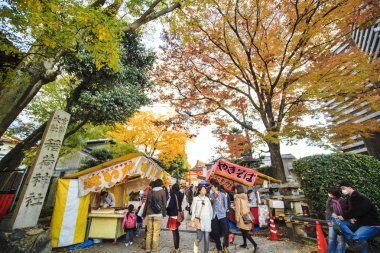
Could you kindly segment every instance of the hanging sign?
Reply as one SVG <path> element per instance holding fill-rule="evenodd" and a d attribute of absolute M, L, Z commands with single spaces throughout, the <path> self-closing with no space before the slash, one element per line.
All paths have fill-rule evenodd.
<path fill-rule="evenodd" d="M 219 184 L 223 186 L 225 190 L 230 191 L 232 191 L 234 186 L 234 181 L 231 180 L 223 177 L 216 174 L 212 173 L 209 178 L 210 179 L 215 179 L 217 180 Z"/>
<path fill-rule="evenodd" d="M 258 174 L 255 170 L 247 168 L 231 163 L 227 162 L 223 160 L 217 160 L 219 161 L 215 164 L 214 164 L 211 170 L 212 171 L 217 175 L 219 175 L 227 178 L 239 183 L 249 186 L 253 186 L 255 183 Z"/>

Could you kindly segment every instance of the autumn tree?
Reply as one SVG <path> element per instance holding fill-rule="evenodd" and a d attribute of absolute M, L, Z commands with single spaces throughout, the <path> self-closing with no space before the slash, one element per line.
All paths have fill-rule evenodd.
<path fill-rule="evenodd" d="M 249 136 L 245 136 L 242 130 L 233 126 L 232 128 L 228 129 L 222 129 L 218 128 L 212 133 L 219 137 L 219 140 L 224 144 L 226 144 L 226 148 L 224 145 L 217 147 L 217 152 L 223 157 L 227 157 L 233 161 L 234 161 L 246 155 L 252 155 L 252 144 Z"/>
<path fill-rule="evenodd" d="M 168 117 L 150 112 L 140 111 L 130 118 L 126 124 L 116 124 L 114 131 L 110 131 L 108 135 L 116 140 L 127 143 L 131 143 L 137 147 L 143 152 L 149 156 L 155 157 L 162 161 L 168 168 L 173 161 L 184 159 L 187 164 L 186 144 L 189 140 L 189 135 L 186 129 L 180 126 L 179 122 L 177 121 L 175 117 Z"/>
<path fill-rule="evenodd" d="M 332 114 L 347 118 L 356 116 L 343 116 L 343 112 L 322 106 L 324 102 L 333 100 L 340 102 L 350 101 L 351 105 L 369 104 L 372 111 L 380 108 L 378 92 L 372 84 L 379 80 L 378 61 L 369 62 L 367 56 L 355 47 L 350 40 L 350 35 L 353 30 L 364 26 L 370 21 L 378 17 L 380 7 L 370 1 L 350 0 L 329 1 L 289 0 L 280 1 L 254 0 L 243 1 L 235 0 L 209 1 L 194 1 L 181 7 L 181 11 L 172 16 L 170 29 L 165 35 L 164 55 L 157 68 L 156 81 L 163 87 L 159 91 L 161 98 L 171 102 L 181 114 L 202 123 L 235 124 L 249 131 L 250 136 L 254 136 L 269 149 L 275 177 L 285 181 L 285 177 L 281 156 L 280 141 L 308 138 L 314 141 L 320 141 L 322 137 L 341 139 L 347 137 L 345 130 L 349 129 L 350 135 L 354 132 L 370 133 L 379 127 L 377 122 L 371 121 L 356 123 L 349 121 L 344 125 L 324 124 L 324 118 L 315 118 L 313 124 L 306 125 L 303 119 L 307 116 L 315 117 L 327 111 Z"/>
<path fill-rule="evenodd" d="M 107 67 L 115 71 L 120 70 L 120 44 L 125 33 L 135 31 L 145 24 L 179 8 L 180 4 L 174 0 L 145 0 L 141 1 L 129 0 L 116 0 L 110 1 L 102 0 L 84 1 L 70 0 L 66 1 L 56 0 L 43 1 L 37 0 L 7 0 L 1 2 L 0 19 L 0 66 L 3 71 L 0 80 L 0 137 L 44 85 L 53 81 L 61 74 L 61 59 L 66 52 L 73 53 L 80 59 L 82 55 L 82 48 L 91 53 L 93 62 L 99 69 Z"/>

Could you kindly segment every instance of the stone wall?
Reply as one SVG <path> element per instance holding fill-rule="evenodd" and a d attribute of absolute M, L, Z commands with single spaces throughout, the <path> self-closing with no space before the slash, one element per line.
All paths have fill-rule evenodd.
<path fill-rule="evenodd" d="M 18 229 L 11 232 L 4 231 L 0 231 L 0 252 L 13 253 L 46 253 L 51 252 L 51 232 L 50 228 L 36 227 L 32 227 L 34 228 Z"/>

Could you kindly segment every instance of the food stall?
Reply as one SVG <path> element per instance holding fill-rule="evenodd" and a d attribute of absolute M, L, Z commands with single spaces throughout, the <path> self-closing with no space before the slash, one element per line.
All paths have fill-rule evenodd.
<path fill-rule="evenodd" d="M 76 173 L 66 176 L 58 180 L 56 195 L 56 200 L 53 213 L 51 225 L 52 229 L 52 247 L 61 247 L 83 242 L 86 237 L 86 231 L 88 238 L 107 239 L 116 239 L 124 234 L 121 224 L 128 205 L 132 203 L 137 208 L 140 201 L 132 200 L 130 196 L 142 189 L 146 188 L 152 180 L 162 179 L 165 185 L 170 184 L 170 175 L 164 171 L 161 167 L 148 157 L 140 153 L 133 153 Z M 114 196 L 114 207 L 99 207 L 100 191 L 105 190 Z M 89 216 L 89 222 L 86 221 Z"/>
<path fill-rule="evenodd" d="M 229 191 L 233 190 L 234 185 L 239 184 L 246 186 L 246 188 L 250 187 L 254 187 L 258 185 L 264 185 L 272 183 L 281 183 L 281 181 L 249 168 L 247 168 L 228 162 L 224 160 L 220 159 L 214 164 L 208 172 L 207 177 L 207 181 L 209 181 L 213 178 L 217 180 L 224 188 L 225 190 Z M 251 208 L 251 211 L 255 217 L 255 224 L 262 226 L 266 226 L 269 213 L 269 209 L 267 205 L 262 204 L 261 199 L 259 194 L 255 188 L 254 192 L 257 192 L 257 201 L 258 206 L 254 208 Z M 231 217 L 231 219 L 235 220 Z"/>

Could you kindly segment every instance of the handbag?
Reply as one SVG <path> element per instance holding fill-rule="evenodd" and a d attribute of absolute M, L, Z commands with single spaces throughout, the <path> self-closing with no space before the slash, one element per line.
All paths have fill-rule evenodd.
<path fill-rule="evenodd" d="M 244 213 L 242 217 L 245 224 L 250 224 L 254 222 L 254 217 L 252 213 L 250 212 L 249 212 L 245 214 Z"/>
<path fill-rule="evenodd" d="M 197 230 L 200 229 L 201 229 L 200 219 L 197 217 L 194 218 L 196 219 L 190 220 L 190 221 L 188 225 L 188 226 L 193 228 Z"/>
<path fill-rule="evenodd" d="M 180 211 L 178 203 L 178 200 L 177 195 L 175 195 L 176 199 L 178 213 L 177 216 L 177 220 L 178 222 L 182 222 L 184 219 L 184 215 L 183 211 Z"/>
<path fill-rule="evenodd" d="M 189 222 L 188 226 L 193 228 L 197 230 L 200 229 L 201 229 L 200 217 L 195 217 L 195 219 L 193 219 Z M 202 212 L 203 207 L 204 205 L 202 204 L 200 211 L 198 214 L 198 216 L 200 216 Z"/>
<path fill-rule="evenodd" d="M 243 221 L 246 224 L 250 224 L 254 222 L 254 217 L 253 215 L 250 211 L 242 215 Z"/>

